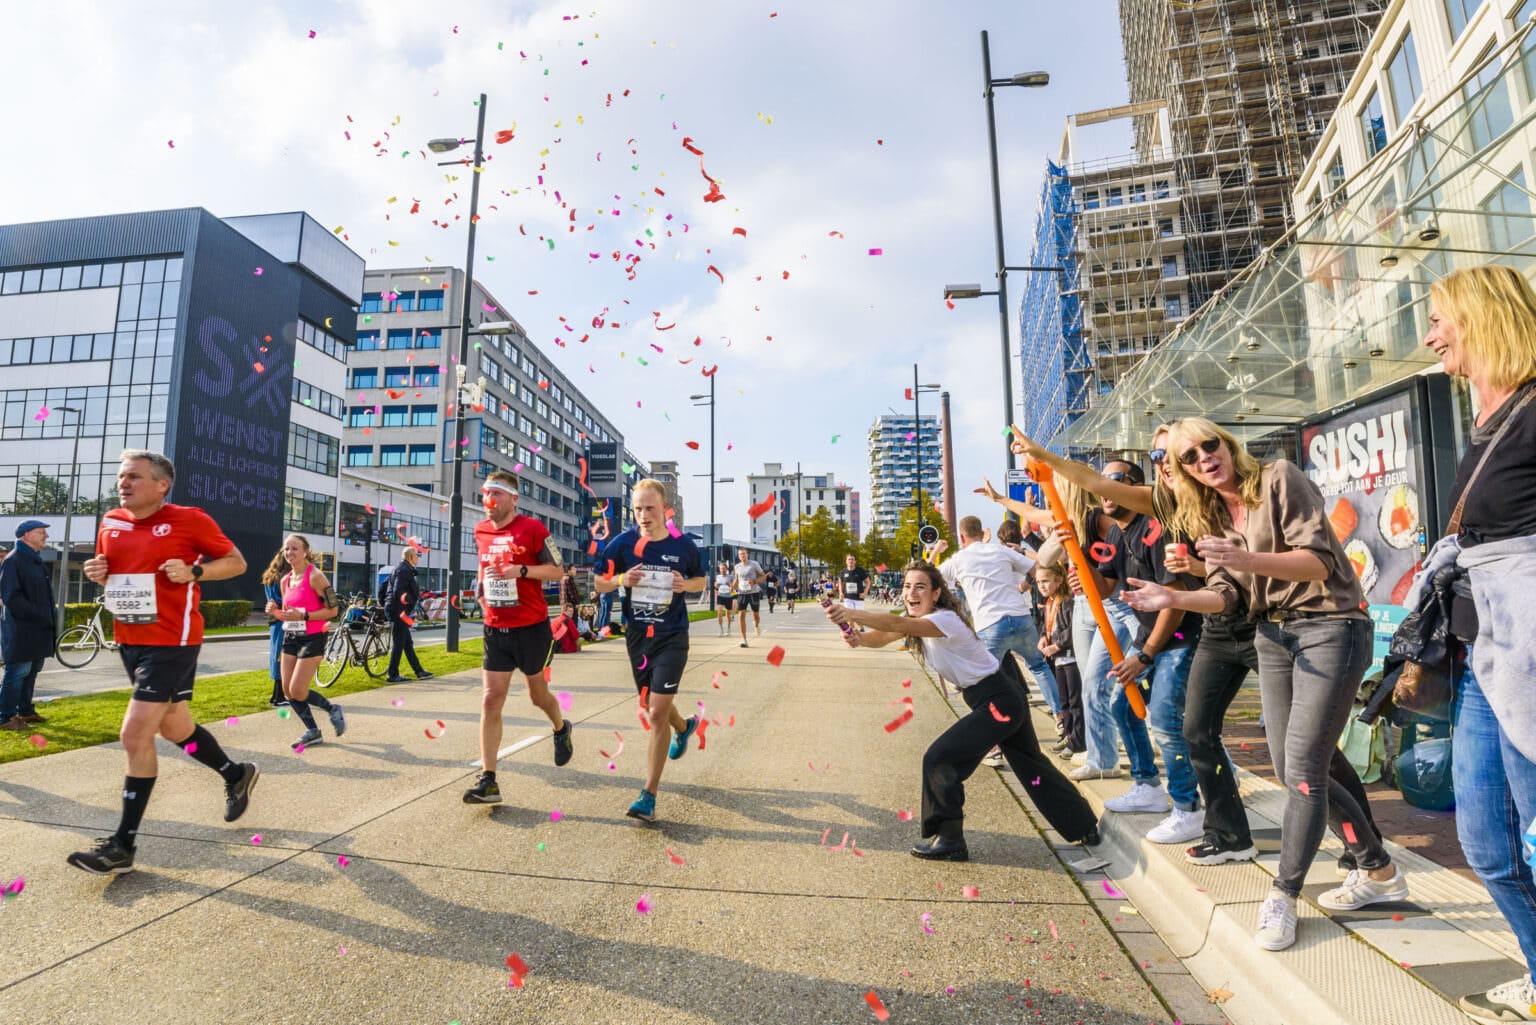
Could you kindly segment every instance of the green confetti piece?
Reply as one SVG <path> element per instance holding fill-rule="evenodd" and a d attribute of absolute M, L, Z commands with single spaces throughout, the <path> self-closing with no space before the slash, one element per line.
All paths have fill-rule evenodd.
<path fill-rule="evenodd" d="M 638 171 L 640 165 L 636 164 L 632 164 L 630 168 L 634 171 Z"/>
<path fill-rule="evenodd" d="M 647 360 L 642 357 L 637 357 L 637 361 L 643 366 L 648 366 Z"/>
<path fill-rule="evenodd" d="M 550 238 L 547 242 L 548 249 L 552 252 L 555 248 L 555 242 Z"/>
<path fill-rule="evenodd" d="M 627 475 L 635 472 L 637 467 L 633 464 L 624 463 L 622 466 L 623 472 Z"/>
<path fill-rule="evenodd" d="M 486 260 L 488 261 L 492 261 L 492 262 L 497 258 L 494 256 L 486 256 Z"/>
<path fill-rule="evenodd" d="M 654 237 L 652 229 L 645 229 L 645 234 L 649 237 Z"/>
<path fill-rule="evenodd" d="M 279 719 L 286 720 L 291 717 L 291 710 L 285 707 L 278 710 Z"/>
<path fill-rule="evenodd" d="M 504 46 L 504 42 L 498 42 L 497 47 L 498 51 L 503 50 Z"/>
<path fill-rule="evenodd" d="M 550 73 L 550 69 L 546 68 L 543 72 L 543 76 L 548 76 Z"/>
<path fill-rule="evenodd" d="M 536 845 L 536 849 L 542 852 L 546 850 L 546 845 L 544 842 L 540 842 Z"/>
<path fill-rule="evenodd" d="M 835 434 L 831 436 L 831 443 L 836 444 L 841 435 Z"/>

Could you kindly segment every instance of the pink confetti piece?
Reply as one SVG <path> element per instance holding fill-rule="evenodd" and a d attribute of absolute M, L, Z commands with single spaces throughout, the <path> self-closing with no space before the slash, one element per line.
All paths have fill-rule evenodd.
<path fill-rule="evenodd" d="M 867 251 L 869 256 L 878 256 L 883 255 L 883 248 L 875 247 L 877 248 L 871 248 Z"/>
<path fill-rule="evenodd" d="M 886 1022 L 890 1016 L 889 1011 L 876 993 L 872 990 L 866 993 L 864 999 L 879 1022 Z"/>
<path fill-rule="evenodd" d="M 264 268 L 259 266 L 254 269 L 254 276 L 262 276 L 264 273 Z"/>
<path fill-rule="evenodd" d="M 615 751 L 611 754 L 603 750 L 599 749 L 599 753 L 603 758 L 612 760 L 618 758 L 622 753 L 624 749 L 624 740 L 622 736 L 618 731 L 614 731 L 614 735 L 618 742 L 618 746 Z M 610 764 L 610 768 L 614 767 Z"/>
<path fill-rule="evenodd" d="M 896 814 L 899 821 L 911 821 L 915 814 L 909 810 L 898 810 Z"/>
<path fill-rule="evenodd" d="M 962 886 L 962 896 L 968 899 L 977 899 L 980 895 L 979 887 L 972 885 Z"/>
<path fill-rule="evenodd" d="M 45 748 L 48 742 L 46 737 L 40 734 L 33 734 L 28 737 L 28 742 L 38 750 Z"/>
<path fill-rule="evenodd" d="M 648 893 L 644 893 L 636 902 L 635 907 L 636 912 L 643 915 L 647 915 L 652 911 L 653 905 L 651 897 Z"/>
<path fill-rule="evenodd" d="M 262 835 L 258 833 L 253 835 L 250 839 L 251 845 L 259 846 L 263 841 Z"/>
<path fill-rule="evenodd" d="M 723 670 L 718 670 L 713 673 L 711 683 L 713 688 L 720 689 L 720 679 L 728 677 L 728 672 Z"/>
<path fill-rule="evenodd" d="M 34 421 L 44 421 L 51 415 L 51 411 L 46 405 L 42 405 L 33 417 Z"/>
<path fill-rule="evenodd" d="M 648 664 L 648 656 L 643 654 L 641 663 L 637 667 L 637 671 L 644 671 Z"/>
<path fill-rule="evenodd" d="M 562 711 L 570 711 L 573 706 L 574 699 L 571 693 L 566 691 L 557 692 L 557 700 Z"/>
<path fill-rule="evenodd" d="M 686 864 L 686 859 L 674 853 L 671 847 L 667 847 L 666 851 L 671 864 L 681 866 Z"/>
<path fill-rule="evenodd" d="M 400 698 L 393 698 L 390 703 L 394 707 L 403 707 L 404 703 L 404 699 Z"/>
<path fill-rule="evenodd" d="M 187 755 L 194 755 L 199 747 L 196 742 L 188 742 L 183 749 Z"/>
<path fill-rule="evenodd" d="M 21 893 L 25 887 L 25 881 L 24 877 L 19 876 L 6 884 L 3 891 L 5 898 L 13 898 Z"/>
<path fill-rule="evenodd" d="M 1124 898 L 1125 894 L 1117 890 L 1107 879 L 1100 882 L 1104 893 L 1109 897 L 1119 899 Z"/>
<path fill-rule="evenodd" d="M 932 918 L 931 913 L 924 912 L 921 916 L 922 930 L 924 934 L 931 935 L 936 934 L 936 930 L 928 924 Z"/>
<path fill-rule="evenodd" d="M 303 754 L 305 751 L 307 746 L 302 743 L 297 743 L 292 747 L 296 754 Z"/>
<path fill-rule="evenodd" d="M 339 868 L 346 868 L 350 863 L 350 859 L 344 855 L 338 855 L 336 859 L 336 863 Z"/>
<path fill-rule="evenodd" d="M 231 716 L 226 718 L 225 722 L 226 726 L 235 726 L 239 724 L 239 717 L 235 716 Z"/>
<path fill-rule="evenodd" d="M 1310 795 L 1310 790 L 1309 786 L 1306 782 L 1302 782 L 1297 785 L 1298 791 L 1304 795 Z"/>
<path fill-rule="evenodd" d="M 549 818 L 552 823 L 559 823 L 563 818 L 563 812 L 559 809 L 552 809 L 549 814 Z"/>
<path fill-rule="evenodd" d="M 1057 926 L 1054 920 L 1049 920 L 1048 925 L 1053 940 L 1059 940 L 1059 934 Z"/>

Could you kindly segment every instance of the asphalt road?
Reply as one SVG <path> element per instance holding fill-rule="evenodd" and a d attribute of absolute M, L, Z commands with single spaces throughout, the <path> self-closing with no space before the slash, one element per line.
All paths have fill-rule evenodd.
<path fill-rule="evenodd" d="M 68 669 L 55 660 L 49 660 L 39 675 L 35 696 L 40 702 L 62 697 L 123 688 L 127 685 L 120 661 L 115 651 L 102 650 L 89 665 L 81 669 Z M 199 659 L 198 677 L 259 669 L 268 664 L 268 638 L 264 635 L 247 639 L 204 643 Z M 415 642 L 418 649 L 442 644 L 445 640 L 444 629 L 429 629 L 416 632 Z M 481 634 L 481 624 L 467 621 L 461 626 L 461 639 L 478 639 Z"/>

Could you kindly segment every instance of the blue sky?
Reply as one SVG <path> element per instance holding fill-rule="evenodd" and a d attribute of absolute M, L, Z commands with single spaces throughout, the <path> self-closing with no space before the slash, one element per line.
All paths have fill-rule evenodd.
<path fill-rule="evenodd" d="M 969 488 L 1003 470 L 998 325 L 992 300 L 944 306 L 944 282 L 990 282 L 994 263 L 978 32 L 990 30 L 995 74 L 1050 70 L 1048 89 L 998 91 L 997 110 L 1009 262 L 1025 262 L 1044 156 L 1057 152 L 1065 114 L 1124 102 L 1126 90 L 1114 3 L 964 2 L 631 2 L 596 8 L 525 3 L 439 5 L 390 1 L 352 4 L 29 4 L 10 10 L 0 72 L 8 102 L 0 116 L 11 157 L 0 166 L 0 221 L 14 222 L 202 204 L 220 216 L 300 209 L 343 231 L 372 267 L 462 263 L 469 189 L 421 156 L 427 138 L 474 133 L 476 94 L 488 93 L 488 131 L 514 130 L 483 173 L 476 277 L 513 311 L 535 342 L 614 420 L 642 459 L 678 458 L 685 474 L 707 472 L 708 419 L 686 396 L 708 389 L 700 367 L 718 363 L 717 473 L 738 478 L 717 491 L 719 516 L 731 536 L 746 530 L 746 476 L 768 462 L 796 463 L 868 491 L 865 433 L 875 416 L 902 402 L 913 364 L 952 393 L 959 511 L 997 517 Z M 707 482 L 689 477 L 682 486 L 688 521 L 701 522 L 708 504 Z M 690 138 L 726 198 L 705 203 L 709 185 L 682 139 Z M 1128 139 L 1092 139 L 1108 156 L 1128 148 Z M 594 315 L 624 326 L 592 330 Z M 641 255 L 631 281 L 623 261 Z"/>

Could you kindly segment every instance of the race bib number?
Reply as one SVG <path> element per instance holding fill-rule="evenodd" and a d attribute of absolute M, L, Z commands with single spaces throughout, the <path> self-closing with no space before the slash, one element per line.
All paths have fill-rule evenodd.
<path fill-rule="evenodd" d="M 642 568 L 640 581 L 632 591 L 631 599 L 633 603 L 662 607 L 669 606 L 673 598 L 673 574 L 671 570 Z"/>
<path fill-rule="evenodd" d="M 847 596 L 857 598 L 861 590 L 861 585 L 856 581 L 847 581 L 844 586 L 845 592 Z"/>
<path fill-rule="evenodd" d="M 132 625 L 152 624 L 158 620 L 157 606 L 156 579 L 155 574 L 109 574 L 104 590 L 103 603 L 116 621 Z"/>
<path fill-rule="evenodd" d="M 488 576 L 483 580 L 486 603 L 491 606 L 498 607 L 510 607 L 518 604 L 517 579 L 506 579 Z"/>
<path fill-rule="evenodd" d="M 283 623 L 283 630 L 285 634 L 300 635 L 306 633 L 308 624 L 304 621 L 289 621 L 285 620 Z"/>

